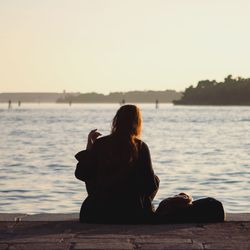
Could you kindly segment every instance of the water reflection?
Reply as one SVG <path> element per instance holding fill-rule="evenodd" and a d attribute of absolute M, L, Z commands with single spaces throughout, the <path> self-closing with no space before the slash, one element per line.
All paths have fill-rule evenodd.
<path fill-rule="evenodd" d="M 103 134 L 109 133 L 111 120 L 119 105 L 74 105 L 70 108 L 66 105 L 47 104 L 41 105 L 23 104 L 17 109 L 7 110 L 6 107 L 0 105 L 0 113 L 1 119 L 0 128 L 1 132 L 0 137 L 0 191 L 1 195 L 0 206 L 1 212 L 21 212 L 25 213 L 52 212 L 78 212 L 79 208 L 84 196 L 84 184 L 74 178 L 75 161 L 74 154 L 86 145 L 86 136 L 90 129 L 98 127 Z M 184 191 L 192 194 L 194 198 L 201 198 L 205 196 L 212 196 L 223 201 L 228 212 L 249 212 L 250 188 L 250 157 L 249 153 L 250 123 L 250 107 L 192 107 L 174 106 L 161 104 L 160 108 L 156 110 L 154 105 L 141 105 L 143 116 L 143 139 L 149 146 L 155 170 L 161 180 L 159 192 L 156 197 L 154 204 L 158 204 L 161 199 Z"/>

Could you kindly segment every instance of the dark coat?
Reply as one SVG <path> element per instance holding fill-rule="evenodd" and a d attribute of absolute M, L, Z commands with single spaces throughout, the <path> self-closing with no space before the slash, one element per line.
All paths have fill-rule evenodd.
<path fill-rule="evenodd" d="M 84 222 L 126 223 L 140 223 L 150 219 L 153 214 L 152 200 L 159 187 L 159 179 L 154 174 L 151 161 L 150 153 L 147 145 L 142 140 L 136 140 L 138 151 L 138 158 L 130 163 L 126 163 L 122 160 L 122 156 L 116 155 L 114 148 L 114 138 L 110 135 L 96 140 L 91 150 L 83 150 L 76 154 L 76 158 L 78 162 L 75 172 L 76 178 L 85 182 L 88 195 L 82 205 L 80 215 L 80 220 Z"/>

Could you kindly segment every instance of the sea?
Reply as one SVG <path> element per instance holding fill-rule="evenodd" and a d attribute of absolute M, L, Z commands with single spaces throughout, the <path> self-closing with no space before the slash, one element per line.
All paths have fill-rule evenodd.
<path fill-rule="evenodd" d="M 0 213 L 70 213 L 79 212 L 82 201 L 86 198 L 85 184 L 75 178 L 74 173 L 77 162 L 74 155 L 85 148 L 89 131 L 96 128 L 103 135 L 109 135 L 112 119 L 120 106 L 119 104 L 49 104 L 36 103 L 32 104 L 23 103 L 20 107 L 14 102 L 10 110 L 7 103 L 1 103 L 0 109 Z M 143 121 L 142 139 L 149 147 L 154 170 L 160 179 L 160 188 L 154 201 L 155 207 L 165 198 L 184 192 L 192 196 L 194 200 L 206 197 L 214 197 L 222 202 L 226 211 L 239 213 L 250 212 L 250 107 L 246 106 L 178 106 L 160 103 L 157 110 L 154 104 L 138 104 L 142 111 Z"/>

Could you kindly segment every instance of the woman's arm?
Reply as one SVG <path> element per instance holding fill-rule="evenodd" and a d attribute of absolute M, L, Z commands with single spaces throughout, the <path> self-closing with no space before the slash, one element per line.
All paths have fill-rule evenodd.
<path fill-rule="evenodd" d="M 148 144 L 142 143 L 141 147 L 140 158 L 140 166 L 141 172 L 140 170 L 142 176 L 141 177 L 141 182 L 140 184 L 141 188 L 140 188 L 144 195 L 151 198 L 151 200 L 153 199 L 159 187 L 159 183 L 160 181 L 158 177 L 154 174 L 154 170 L 153 170 L 151 158 L 149 149 L 147 145 Z"/>
<path fill-rule="evenodd" d="M 95 170 L 95 159 L 97 151 L 97 147 L 95 144 L 96 139 L 101 135 L 96 129 L 90 132 L 88 136 L 88 140 L 86 148 L 86 150 L 81 151 L 76 154 L 75 157 L 78 161 L 75 172 L 75 177 L 80 180 L 85 181 L 87 181 L 93 177 Z"/>
<path fill-rule="evenodd" d="M 75 177 L 80 180 L 82 181 L 86 181 L 91 178 L 91 176 L 93 173 L 93 166 L 92 168 L 93 162 L 93 152 L 86 150 L 85 150 L 78 152 L 75 156 L 75 157 L 78 161 L 75 171 Z"/>

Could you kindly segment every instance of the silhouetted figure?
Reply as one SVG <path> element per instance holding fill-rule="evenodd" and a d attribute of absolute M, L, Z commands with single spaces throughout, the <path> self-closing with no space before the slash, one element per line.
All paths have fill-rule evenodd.
<path fill-rule="evenodd" d="M 80 213 L 80 221 L 85 222 L 126 223 L 133 223 L 149 221 L 152 219 L 154 209 L 153 208 L 152 201 L 159 187 L 159 179 L 154 174 L 151 161 L 150 153 L 147 145 L 139 139 L 141 132 L 141 113 L 138 107 L 131 105 L 123 105 L 117 112 L 113 120 L 111 134 L 107 136 L 97 139 L 101 134 L 95 129 L 89 133 L 87 146 L 86 150 L 80 152 L 74 157 L 79 161 L 75 172 L 75 176 L 86 183 L 88 195 L 82 205 Z"/>
<path fill-rule="evenodd" d="M 10 99 L 8 102 L 8 109 L 12 109 L 12 101 Z"/>
<path fill-rule="evenodd" d="M 124 105 L 126 103 L 125 99 L 122 99 L 121 104 L 122 105 Z"/>
<path fill-rule="evenodd" d="M 73 105 L 72 104 L 72 101 L 69 101 L 69 106 Z"/>
<path fill-rule="evenodd" d="M 86 150 L 81 151 L 75 155 L 78 162 L 75 172 L 75 176 L 80 180 L 85 182 L 88 196 L 84 201 L 81 207 L 80 214 L 80 221 L 91 223 L 159 223 L 182 222 L 213 222 L 224 221 L 224 211 L 222 203 L 212 198 L 207 198 L 193 201 L 191 197 L 184 193 L 163 200 L 155 212 L 152 202 L 159 188 L 159 178 L 154 174 L 149 149 L 146 143 L 139 139 L 141 134 L 142 122 L 141 112 L 138 107 L 131 105 L 122 105 L 113 119 L 112 125 L 111 134 L 97 139 L 101 134 L 95 129 L 89 133 Z"/>
<path fill-rule="evenodd" d="M 158 109 L 159 107 L 159 103 L 158 99 L 156 99 L 155 104 L 155 108 Z"/>
<path fill-rule="evenodd" d="M 21 107 L 21 101 L 19 99 L 18 103 L 18 107 Z"/>

